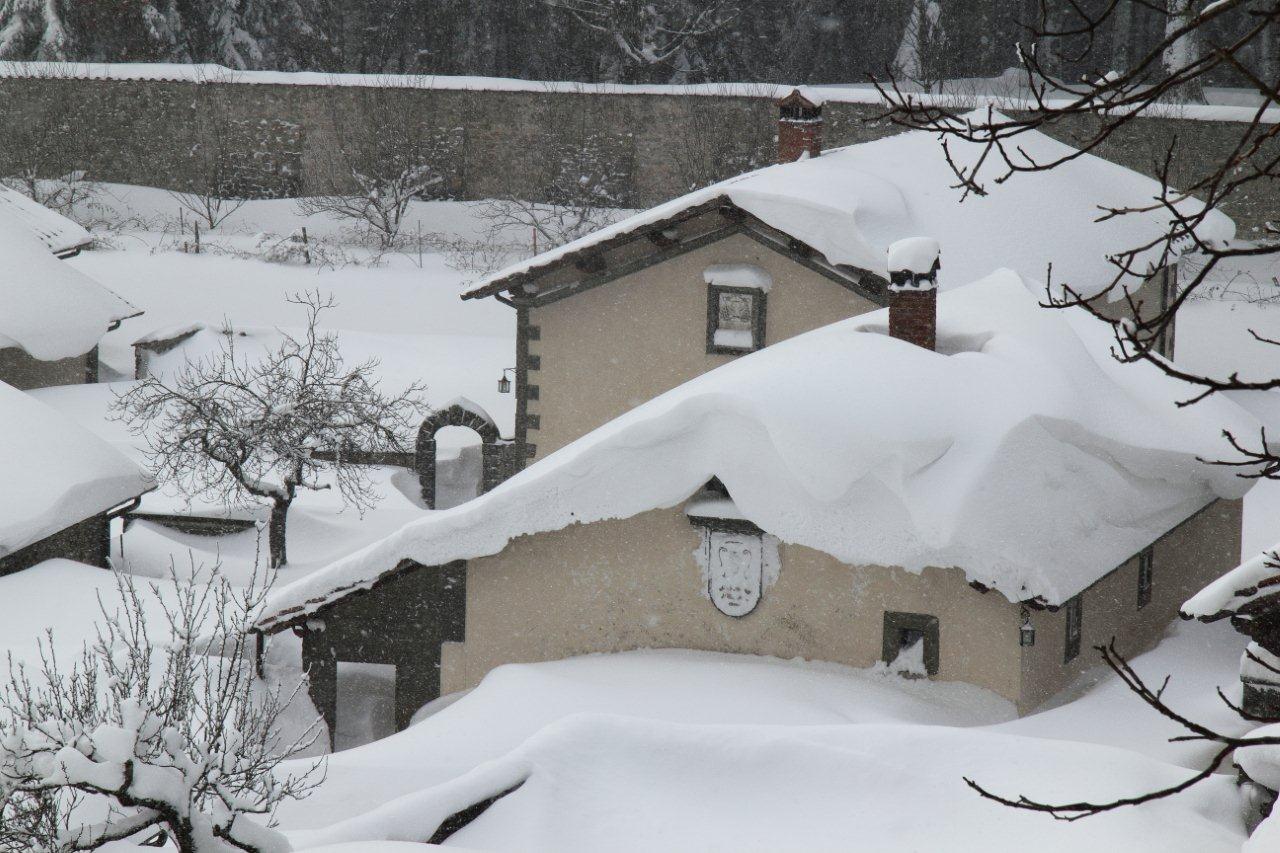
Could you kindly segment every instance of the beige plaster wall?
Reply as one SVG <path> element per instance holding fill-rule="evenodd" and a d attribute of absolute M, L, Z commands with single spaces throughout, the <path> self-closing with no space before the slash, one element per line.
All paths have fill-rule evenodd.
<path fill-rule="evenodd" d="M 18 347 L 0 348 L 0 380 L 21 390 L 26 390 L 54 386 L 85 383 L 90 359 L 94 353 L 53 361 L 42 361 L 34 358 Z"/>
<path fill-rule="evenodd" d="M 649 399 L 736 357 L 729 355 L 709 355 L 706 351 L 707 288 L 702 276 L 708 266 L 719 263 L 753 263 L 769 272 L 774 282 L 767 298 L 766 346 L 879 306 L 746 236 L 739 234 L 530 312 L 530 323 L 540 328 L 540 339 L 530 343 L 530 354 L 540 357 L 540 369 L 529 372 L 529 383 L 539 387 L 539 399 L 529 401 L 529 413 L 540 418 L 539 429 L 529 431 L 529 442 L 536 444 L 538 459 Z"/>
<path fill-rule="evenodd" d="M 970 587 L 957 570 L 928 569 L 921 575 L 884 567 L 850 567 L 818 551 L 799 546 L 780 545 L 781 571 L 776 585 L 765 590 L 757 609 L 741 619 L 722 615 L 706 597 L 694 553 L 700 542 L 698 533 L 679 509 L 655 510 L 629 519 L 601 522 L 518 539 L 499 555 L 470 561 L 467 574 L 466 642 L 448 647 L 442 661 L 443 691 L 450 692 L 474 686 L 489 670 L 504 663 L 552 660 L 580 654 L 652 647 L 673 647 L 826 660 L 866 668 L 881 658 L 884 611 L 926 613 L 939 617 L 940 679 L 965 681 L 987 687 L 1016 702 L 1019 692 L 1018 608 L 997 594 L 982 594 Z"/>
<path fill-rule="evenodd" d="M 849 567 L 824 553 L 801 546 L 780 544 L 781 572 L 752 614 L 736 619 L 720 614 L 706 597 L 694 553 L 700 542 L 698 533 L 678 508 L 519 538 L 500 554 L 471 561 L 467 568 L 466 642 L 445 644 L 442 659 L 442 692 L 472 688 L 493 668 L 506 663 L 554 660 L 581 654 L 647 648 L 681 648 L 814 659 L 867 668 L 881 658 L 884 612 L 925 613 L 939 618 L 940 680 L 963 681 L 991 689 L 1029 712 L 1099 660 L 1091 648 L 1116 636 L 1122 652 L 1135 655 L 1158 641 L 1185 598 L 1239 561 L 1241 501 L 1217 501 L 1156 542 L 1153 596 L 1146 608 L 1137 609 L 1137 555 L 1084 592 L 1081 655 L 1064 665 L 1065 611 L 1030 611 L 1038 635 L 1034 647 L 1019 647 L 1020 606 L 996 592 L 979 593 L 954 569 L 929 569 L 918 575 L 893 567 Z"/>
<path fill-rule="evenodd" d="M 1152 600 L 1140 610 L 1137 606 L 1137 554 L 1082 593 L 1082 631 L 1080 656 L 1065 665 L 1066 610 L 1032 612 L 1032 623 L 1037 630 L 1036 645 L 1023 650 L 1023 694 L 1019 710 L 1029 711 L 1065 687 L 1083 671 L 1102 664 L 1094 646 L 1107 644 L 1113 636 L 1121 653 L 1129 657 L 1151 648 L 1162 637 L 1184 600 L 1239 563 L 1242 529 L 1242 501 L 1217 500 L 1154 543 Z"/>

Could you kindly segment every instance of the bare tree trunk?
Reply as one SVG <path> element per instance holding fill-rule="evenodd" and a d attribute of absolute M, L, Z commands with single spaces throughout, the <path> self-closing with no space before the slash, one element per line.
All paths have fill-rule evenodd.
<path fill-rule="evenodd" d="M 1132 35 L 1132 4 L 1127 0 L 1121 0 L 1114 11 L 1112 19 L 1112 58 L 1111 65 L 1113 70 L 1122 73 L 1129 68 L 1130 61 L 1130 47 Z"/>
<path fill-rule="evenodd" d="M 270 515 L 268 532 L 270 568 L 279 568 L 285 565 L 287 561 L 286 546 L 286 527 L 287 517 L 290 501 L 275 500 L 272 505 Z"/>

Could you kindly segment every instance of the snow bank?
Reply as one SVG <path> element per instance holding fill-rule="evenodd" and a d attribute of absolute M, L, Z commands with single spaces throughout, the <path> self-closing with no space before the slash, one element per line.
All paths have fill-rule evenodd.
<path fill-rule="evenodd" d="M 1217 497 L 1240 498 L 1251 485 L 1229 470 L 1199 462 L 1226 454 L 1221 430 L 1250 435 L 1258 423 L 1234 402 L 1217 396 L 1180 411 L 1174 403 L 1195 392 L 1149 365 L 1120 365 L 1111 356 L 1109 330 L 1082 312 L 1043 310 L 1019 275 L 1004 271 L 939 297 L 939 340 L 952 355 L 928 351 L 884 335 L 886 310 L 834 324 L 736 360 L 649 401 L 535 464 L 484 496 L 452 510 L 428 514 L 386 540 L 272 594 L 262 623 L 316 608 L 349 590 L 367 587 L 406 558 L 429 566 L 496 553 L 518 536 L 679 505 L 718 476 L 744 516 L 785 542 L 811 546 L 853 565 L 962 567 L 967 576 L 1017 601 L 1036 596 L 1059 605 Z"/>
<path fill-rule="evenodd" d="M 38 238 L 57 256 L 74 252 L 92 243 L 93 239 L 89 232 L 77 223 L 22 194 L 8 187 L 0 185 L 0 209 L 23 221 Z"/>
<path fill-rule="evenodd" d="M 328 757 L 327 781 L 307 800 L 282 806 L 281 823 L 292 830 L 326 825 L 366 812 L 407 793 L 441 784 L 508 753 L 545 726 L 580 712 L 623 714 L 645 719 L 702 724 L 822 726 L 858 723 L 897 723 L 968 726 L 1007 721 L 1017 715 L 1012 703 L 989 691 L 960 682 L 907 681 L 837 664 L 685 650 L 643 650 L 605 655 L 598 654 L 541 663 L 501 665 L 488 673 L 476 688 L 402 732 Z M 301 771 L 303 761 L 283 769 Z"/>
<path fill-rule="evenodd" d="M 947 261 L 938 279 L 943 289 L 969 283 L 1004 266 L 1030 279 L 1043 280 L 1051 263 L 1054 283 L 1071 285 L 1078 293 L 1096 293 L 1111 283 L 1119 270 L 1107 258 L 1144 245 L 1166 232 L 1169 216 L 1157 210 L 1099 222 L 1100 206 L 1123 208 L 1149 207 L 1160 196 L 1159 182 L 1116 164 L 1085 153 L 1047 172 L 1027 173 L 1000 185 L 993 183 L 1001 170 L 994 157 L 985 159 L 976 179 L 988 185 L 988 195 L 965 198 L 954 187 L 956 179 L 935 134 L 915 131 L 826 152 L 820 157 L 765 168 L 690 193 L 496 273 L 478 283 L 474 292 L 511 276 L 550 266 L 570 254 L 661 221 L 718 198 L 725 198 L 771 226 L 813 247 L 831 264 L 852 266 L 887 277 L 887 249 L 899 240 L 925 234 L 935 239 Z M 1070 147 L 1034 130 L 1018 137 L 1018 151 L 1035 162 L 1049 162 L 1074 152 Z M 1213 211 L 1198 232 L 1207 240 L 1230 240 L 1235 226 L 1226 215 Z M 961 167 L 980 162 L 982 146 L 951 140 L 951 156 Z"/>
<path fill-rule="evenodd" d="M 97 345 L 112 323 L 140 313 L 136 308 L 50 253 L 49 248 L 36 237 L 28 225 L 6 209 L 0 208 L 0 268 L 3 272 L 3 282 L 0 286 L 0 347 L 18 346 L 37 359 L 54 360 L 82 355 Z"/>
<path fill-rule="evenodd" d="M 71 525 L 134 498 L 155 485 L 147 473 L 102 440 L 27 394 L 0 382 L 0 472 L 6 486 L 0 490 L 0 558 Z"/>
<path fill-rule="evenodd" d="M 861 850 L 1045 851 L 1152 849 L 1236 852 L 1244 839 L 1233 779 L 1219 776 L 1175 800 L 1111 812 L 1080 822 L 1061 822 L 1044 815 L 1013 810 L 979 797 L 963 782 L 966 776 L 1002 793 L 1062 801 L 1123 797 L 1182 780 L 1188 772 L 1119 749 L 939 727 L 872 725 L 803 728 L 679 724 L 584 713 L 548 726 L 511 753 L 447 784 L 412 794 L 329 829 L 295 836 L 296 844 L 426 839 L 449 813 L 520 785 L 449 840 L 464 847 L 498 850 L 546 851 L 759 850 L 847 851 L 852 841 Z"/>

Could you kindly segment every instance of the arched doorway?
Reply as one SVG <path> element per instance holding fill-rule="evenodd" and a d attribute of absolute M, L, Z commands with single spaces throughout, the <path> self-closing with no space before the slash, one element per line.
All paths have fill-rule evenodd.
<path fill-rule="evenodd" d="M 423 502 L 430 508 L 445 508 L 455 502 L 461 489 L 464 493 L 468 484 L 455 481 L 451 470 L 448 482 L 441 482 L 437 465 L 438 442 L 437 433 L 448 427 L 462 427 L 474 431 L 480 438 L 480 468 L 478 493 L 486 492 L 512 474 L 511 457 L 515 444 L 508 440 L 503 440 L 493 419 L 483 408 L 464 398 L 458 398 L 434 413 L 424 421 L 419 430 L 415 451 L 417 469 Z M 451 441 L 449 445 L 466 453 L 466 442 L 459 444 Z M 438 506 L 437 496 L 442 492 L 441 485 L 447 499 L 442 506 Z M 464 475 L 467 459 L 463 458 L 459 467 Z"/>

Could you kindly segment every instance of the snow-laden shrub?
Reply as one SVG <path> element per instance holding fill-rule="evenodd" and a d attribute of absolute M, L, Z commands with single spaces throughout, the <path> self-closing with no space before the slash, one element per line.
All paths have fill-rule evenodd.
<path fill-rule="evenodd" d="M 277 776 L 276 766 L 310 746 L 319 727 L 287 740 L 278 733 L 278 722 L 294 697 L 256 684 L 252 639 L 244 631 L 267 591 L 264 584 L 237 590 L 215 571 L 206 582 L 177 587 L 177 596 L 163 601 L 158 586 L 151 589 L 159 604 L 153 607 L 127 575 L 117 574 L 121 605 L 117 612 L 104 607 L 96 639 L 67 670 L 54 654 L 51 636 L 42 642 L 40 672 L 32 673 L 10 662 L 10 679 L 0 692 L 0 851 L 61 852 L 94 849 L 115 839 L 167 837 L 182 853 L 282 853 L 292 848 L 271 823 L 277 804 L 305 795 L 315 783 L 315 768 L 299 776 Z M 147 619 L 159 609 L 163 619 Z"/>

